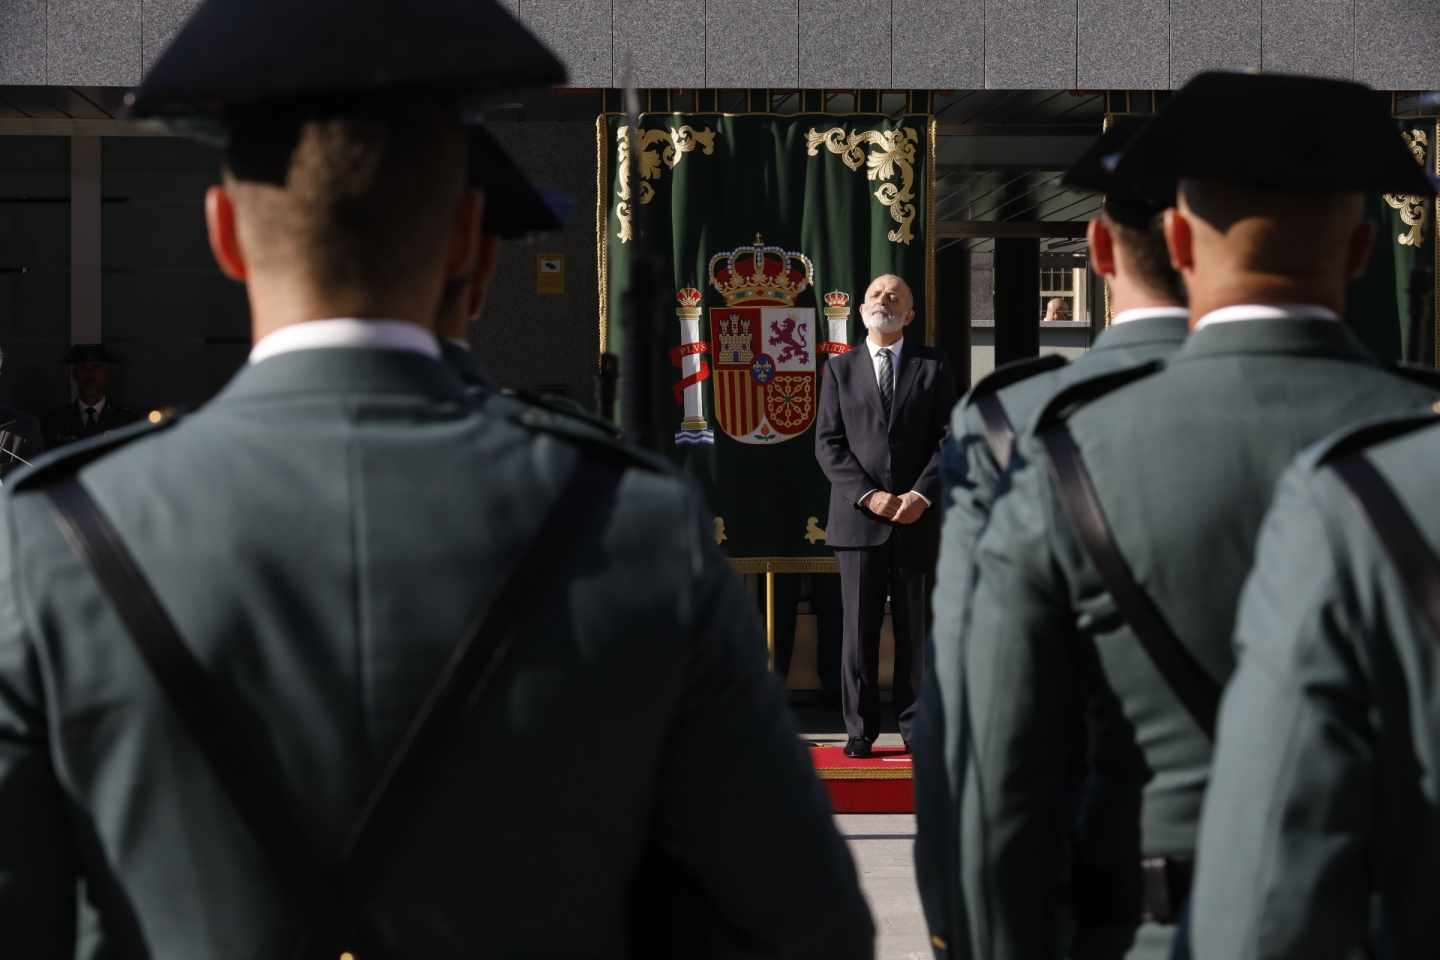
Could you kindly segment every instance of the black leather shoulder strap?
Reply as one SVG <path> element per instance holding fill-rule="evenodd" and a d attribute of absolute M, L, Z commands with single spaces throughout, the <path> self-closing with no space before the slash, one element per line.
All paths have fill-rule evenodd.
<path fill-rule="evenodd" d="M 1391 485 L 1367 457 L 1355 455 L 1330 464 L 1368 518 L 1403 584 L 1411 602 L 1426 622 L 1434 642 L 1440 643 L 1440 561 Z"/>
<path fill-rule="evenodd" d="M 675 476 L 680 475 L 674 464 L 662 455 L 643 449 L 623 440 L 608 421 L 599 420 L 603 427 L 575 416 L 573 412 L 558 410 L 549 405 L 540 405 L 517 394 L 496 392 L 480 400 L 516 424 L 532 432 L 546 434 L 579 447 L 588 455 L 619 465 Z"/>
<path fill-rule="evenodd" d="M 400 830 L 409 808 L 426 789 L 426 764 L 443 746 L 468 707 L 494 675 L 514 641 L 515 616 L 534 607 L 552 563 L 565 558 L 578 544 L 573 532 L 596 507 L 613 499 L 595 490 L 605 484 L 596 465 L 583 458 L 520 560 L 509 572 L 495 598 L 456 645 L 370 795 L 342 853 L 317 850 L 309 830 L 273 792 L 282 772 L 261 719 L 244 701 L 214 679 L 193 654 L 114 527 L 76 477 L 64 479 L 46 490 L 65 538 L 91 568 L 145 662 L 219 781 L 309 928 L 300 934 L 299 950 L 340 951 L 375 943 L 361 910 L 364 884 Z"/>
<path fill-rule="evenodd" d="M 623 435 L 617 425 L 603 418 L 590 413 L 578 404 L 566 397 L 545 393 L 535 393 L 509 388 L 502 388 L 499 392 L 521 403 L 540 408 L 563 417 L 568 417 L 580 424 L 586 425 L 613 439 L 620 440 Z"/>
<path fill-rule="evenodd" d="M 1351 427 L 1328 438 L 1312 452 L 1315 465 L 1322 466 L 1355 455 L 1370 447 L 1440 423 L 1440 404 L 1368 421 Z"/>
<path fill-rule="evenodd" d="M 990 392 L 973 399 L 972 403 L 979 414 L 983 424 L 985 442 L 996 462 L 1002 470 L 1008 469 L 1013 451 L 1015 435 L 1015 429 L 997 395 Z"/>
<path fill-rule="evenodd" d="M 183 413 L 174 407 L 152 412 L 144 419 L 59 447 L 40 456 L 32 465 L 19 469 L 5 479 L 5 487 L 12 492 L 42 486 L 68 474 L 72 475 L 90 463 L 109 453 L 138 439 L 173 426 L 183 418 Z"/>
<path fill-rule="evenodd" d="M 1440 370 L 1433 367 L 1404 362 L 1390 364 L 1389 369 L 1398 376 L 1429 388 L 1440 394 Z"/>
<path fill-rule="evenodd" d="M 1207 737 L 1213 741 L 1221 687 L 1185 647 L 1154 602 L 1137 582 L 1110 529 L 1092 479 L 1076 443 L 1063 422 L 1050 424 L 1036 434 L 1047 451 L 1050 467 L 1061 504 L 1119 610 L 1167 684 Z"/>
<path fill-rule="evenodd" d="M 1067 361 L 1059 355 L 1051 354 L 1042 356 L 1022 359 L 1001 366 L 980 380 L 969 392 L 966 402 L 974 406 L 982 421 L 986 446 L 1002 470 L 1008 468 L 1013 451 L 1016 429 L 998 396 L 1000 390 L 1015 383 L 1065 366 Z"/>
<path fill-rule="evenodd" d="M 1061 420 L 1073 410 L 1126 385 L 1144 378 L 1163 369 L 1165 363 L 1159 359 L 1146 362 L 1082 378 L 1070 383 L 1050 397 L 1037 414 L 1034 423 L 1037 431 Z"/>
<path fill-rule="evenodd" d="M 978 381 L 969 391 L 969 396 L 973 400 L 986 395 L 993 395 L 1006 387 L 1039 374 L 1065 366 L 1068 361 L 1058 354 L 1048 354 L 1042 356 L 1030 357 L 1012 361 L 998 367 Z"/>

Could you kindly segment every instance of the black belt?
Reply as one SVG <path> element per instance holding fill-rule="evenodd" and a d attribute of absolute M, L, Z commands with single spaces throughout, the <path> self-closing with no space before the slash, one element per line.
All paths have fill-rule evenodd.
<path fill-rule="evenodd" d="M 1151 857 L 1140 860 L 1142 879 L 1141 921 L 1173 926 L 1190 895 L 1194 872 L 1194 861 L 1190 859 L 1178 859 L 1166 857 Z"/>

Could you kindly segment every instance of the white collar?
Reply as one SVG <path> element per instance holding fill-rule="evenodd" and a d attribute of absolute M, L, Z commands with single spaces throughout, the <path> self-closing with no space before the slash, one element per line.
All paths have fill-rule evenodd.
<path fill-rule="evenodd" d="M 307 321 L 288 325 L 267 335 L 254 345 L 248 360 L 253 364 L 280 354 L 303 350 L 329 348 L 361 348 L 395 350 L 418 353 L 439 359 L 440 349 L 434 334 L 413 323 L 390 320 L 364 320 L 348 318 Z"/>
<path fill-rule="evenodd" d="M 76 402 L 80 415 L 83 417 L 87 409 L 93 409 L 97 420 L 102 413 L 106 405 L 107 398 L 103 397 L 96 404 L 87 404 L 81 399 L 77 397 Z"/>
<path fill-rule="evenodd" d="M 1111 318 L 1110 325 L 1114 326 L 1138 320 L 1157 318 L 1169 318 L 1188 319 L 1189 315 L 1188 310 L 1182 307 L 1168 306 L 1134 308 L 1122 311 Z"/>
<path fill-rule="evenodd" d="M 1318 319 L 1338 321 L 1339 317 L 1335 312 L 1323 306 L 1310 304 L 1240 304 L 1217 309 L 1202 316 L 1194 326 L 1195 331 L 1208 325 L 1251 320 Z"/>
<path fill-rule="evenodd" d="M 453 346 L 467 352 L 472 351 L 472 345 L 468 339 L 450 337 L 445 339 Z"/>
<path fill-rule="evenodd" d="M 888 346 L 882 346 L 877 344 L 866 335 L 865 341 L 873 362 L 877 359 L 878 355 L 881 350 L 889 350 L 892 356 L 892 360 L 898 363 L 904 343 L 904 335 Z"/>

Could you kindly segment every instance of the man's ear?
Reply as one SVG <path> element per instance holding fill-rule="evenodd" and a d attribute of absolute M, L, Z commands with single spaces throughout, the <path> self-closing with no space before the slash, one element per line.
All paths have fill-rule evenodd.
<path fill-rule="evenodd" d="M 1087 228 L 1087 238 L 1091 267 L 1101 277 L 1113 277 L 1116 273 L 1116 258 L 1113 234 L 1102 218 L 1097 217 L 1091 220 Z"/>
<path fill-rule="evenodd" d="M 484 207 L 484 196 L 480 191 L 466 190 L 455 208 L 445 260 L 445 279 L 449 280 L 468 276 L 474 268 L 475 260 L 479 253 Z"/>
<path fill-rule="evenodd" d="M 1346 266 L 1349 278 L 1354 281 L 1363 274 L 1369 263 L 1374 250 L 1376 235 L 1376 225 L 1365 219 L 1358 224 L 1352 233 L 1348 245 Z"/>
<path fill-rule="evenodd" d="M 1163 229 L 1172 267 L 1181 274 L 1194 269 L 1194 245 L 1193 228 L 1185 214 L 1173 207 L 1165 210 L 1163 216 Z"/>
<path fill-rule="evenodd" d="M 239 242 L 234 204 L 229 192 L 224 186 L 216 185 L 209 188 L 205 200 L 205 213 L 209 245 L 218 265 L 225 276 L 238 282 L 245 282 L 248 278 L 248 268 Z"/>
<path fill-rule="evenodd" d="M 497 235 L 483 234 L 479 240 L 479 247 L 475 265 L 466 292 L 464 315 L 469 322 L 477 321 L 483 311 L 490 287 L 498 267 L 500 239 Z"/>

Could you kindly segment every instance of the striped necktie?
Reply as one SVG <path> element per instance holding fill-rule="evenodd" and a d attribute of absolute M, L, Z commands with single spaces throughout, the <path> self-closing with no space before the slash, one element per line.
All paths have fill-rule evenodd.
<path fill-rule="evenodd" d="M 890 348 L 886 347 L 880 350 L 879 389 L 883 410 L 888 425 L 891 418 L 893 399 L 893 368 Z"/>

